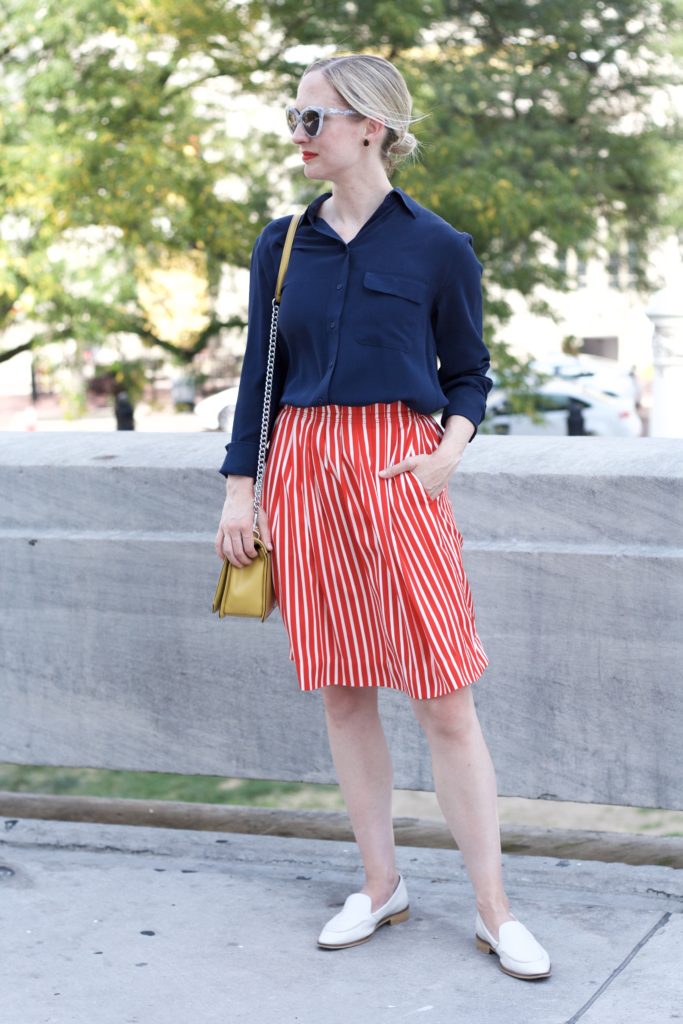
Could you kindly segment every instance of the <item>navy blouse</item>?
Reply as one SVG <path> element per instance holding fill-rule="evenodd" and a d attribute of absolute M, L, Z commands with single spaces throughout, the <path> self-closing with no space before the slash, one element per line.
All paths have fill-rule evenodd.
<path fill-rule="evenodd" d="M 441 422 L 454 413 L 467 417 L 476 428 L 483 418 L 491 383 L 489 353 L 482 339 L 481 265 L 474 254 L 471 235 L 459 231 L 395 187 L 349 243 L 344 242 L 328 223 L 315 214 L 330 192 L 318 197 L 308 206 L 296 234 L 281 299 L 269 436 L 278 410 L 284 404 L 303 407 L 332 404 L 361 405 L 400 400 L 416 411 L 430 414 L 442 410 Z M 257 239 L 252 251 L 247 340 L 231 438 L 220 473 L 256 477 L 272 299 L 286 232 L 290 219 L 289 215 L 269 223 Z"/>

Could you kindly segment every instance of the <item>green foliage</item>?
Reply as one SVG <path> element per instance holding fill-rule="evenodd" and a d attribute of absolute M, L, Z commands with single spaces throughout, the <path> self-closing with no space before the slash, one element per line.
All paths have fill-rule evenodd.
<path fill-rule="evenodd" d="M 100 365 L 98 369 L 100 374 L 104 376 L 110 376 L 112 380 L 112 390 L 114 394 L 125 390 L 132 405 L 135 406 L 143 396 L 147 376 L 148 366 L 147 360 L 142 359 L 132 360 L 124 360 L 118 359 L 107 365 Z"/>
<path fill-rule="evenodd" d="M 257 167 L 254 146 L 241 146 L 224 131 L 225 110 L 205 102 L 202 110 L 193 91 L 206 77 L 206 48 L 214 36 L 222 38 L 222 59 L 248 59 L 240 35 L 248 11 L 237 4 L 233 12 L 216 2 L 203 7 L 177 3 L 120 3 L 113 0 L 36 5 L 25 0 L 12 0 L 0 36 L 2 52 L 0 139 L 3 152 L 0 179 L 5 224 L 0 251 L 0 314 L 5 327 L 29 317 L 40 325 L 35 344 L 72 337 L 82 344 L 102 343 L 118 332 L 133 333 L 182 357 L 183 349 L 158 337 L 139 302 L 137 283 L 149 265 L 196 250 L 206 255 L 205 272 L 214 300 L 224 264 L 247 264 L 254 233 L 266 222 L 269 191 L 266 168 Z M 250 180 L 248 203 L 226 197 L 219 187 L 228 177 Z M 72 267 L 76 242 L 80 262 L 85 248 L 90 251 L 86 266 Z M 214 317 L 202 344 L 225 325 Z"/>
<path fill-rule="evenodd" d="M 299 176 L 292 182 L 284 159 L 292 144 L 255 124 L 245 133 L 228 115 L 236 99 L 252 94 L 277 106 L 294 91 L 305 64 L 322 52 L 366 49 L 393 58 L 409 80 L 418 113 L 428 115 L 417 127 L 424 159 L 399 171 L 396 181 L 458 228 L 471 232 L 485 273 L 488 334 L 499 374 L 513 384 L 523 370 L 506 356 L 500 329 L 509 313 L 504 292 L 517 290 L 533 304 L 539 286 L 566 287 L 563 265 L 553 255 L 573 248 L 584 258 L 602 246 L 601 225 L 608 225 L 609 243 L 634 241 L 638 281 L 646 287 L 646 255 L 664 231 L 683 226 L 679 121 L 662 100 L 681 74 L 669 55 L 681 52 L 681 0 L 628 0 L 617 5 L 581 0 L 569 5 L 553 0 L 408 0 L 399 5 L 379 0 L 355 0 L 343 5 L 314 0 L 190 0 L 6 0 L 0 19 L 0 174 L 0 327 L 30 319 L 37 333 L 27 347 L 72 337 L 83 348 L 128 333 L 188 363 L 221 331 L 240 325 L 239 319 L 223 323 L 214 310 L 224 265 L 246 266 L 254 237 L 295 188 L 297 202 L 314 191 Z M 150 267 L 166 265 L 199 252 L 212 306 L 205 326 L 182 340 L 165 337 L 141 301 L 140 286 Z M 0 353 L 8 359 L 27 344 Z"/>
<path fill-rule="evenodd" d="M 537 388 L 548 379 L 547 375 L 537 372 L 533 366 L 533 361 L 530 357 L 522 358 L 514 356 L 502 341 L 490 341 L 491 360 L 498 382 L 504 386 L 507 392 L 512 412 L 516 414 L 525 414 L 535 420 L 541 420 L 537 408 Z M 485 420 L 482 426 L 482 432 L 487 432 L 489 424 Z"/>
<path fill-rule="evenodd" d="M 370 48 L 396 58 L 409 83 L 419 112 L 428 116 L 417 128 L 423 143 L 423 161 L 400 172 L 400 183 L 453 224 L 471 232 L 490 279 L 499 288 L 517 290 L 527 296 L 539 285 L 564 287 L 564 271 L 547 253 L 575 247 L 584 257 L 600 247 L 599 220 L 603 219 L 612 235 L 638 241 L 636 273 L 644 288 L 648 248 L 681 217 L 680 154 L 673 144 L 680 141 L 679 126 L 672 106 L 663 105 L 667 87 L 680 81 L 680 72 L 665 58 L 672 38 L 680 38 L 681 4 L 676 0 L 611 4 L 582 1 L 568 5 L 551 0 L 483 2 L 460 0 L 431 8 L 421 22 L 413 8 L 412 41 L 403 30 L 389 41 L 376 24 Z M 346 45 L 354 14 L 325 5 L 316 12 L 310 9 L 306 37 Z M 287 21 L 295 6 L 284 2 L 273 9 L 288 42 Z M 385 5 L 350 5 L 357 16 L 371 6 L 376 20 Z M 303 63 L 290 70 L 299 75 Z"/>
<path fill-rule="evenodd" d="M 159 799 L 178 801 L 259 806 L 342 809 L 343 803 L 338 787 L 333 785 L 317 785 L 199 775 L 186 775 L 158 772 L 139 772 L 85 768 L 0 764 L 0 790 L 16 793 L 33 793 L 75 796 L 89 796 L 128 799 Z"/>

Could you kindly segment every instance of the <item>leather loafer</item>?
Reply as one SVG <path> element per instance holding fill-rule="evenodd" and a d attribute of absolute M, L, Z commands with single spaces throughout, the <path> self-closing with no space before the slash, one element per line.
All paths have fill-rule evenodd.
<path fill-rule="evenodd" d="M 475 928 L 475 940 L 477 948 L 486 953 L 493 953 L 498 956 L 501 970 L 512 976 L 526 980 L 535 980 L 550 976 L 550 959 L 548 954 L 524 925 L 517 920 L 507 921 L 500 926 L 498 941 L 494 940 L 481 918 L 477 912 Z"/>
<path fill-rule="evenodd" d="M 378 928 L 385 924 L 396 924 L 406 920 L 409 916 L 409 908 L 407 892 L 403 877 L 399 874 L 399 880 L 393 893 L 387 902 L 375 911 L 371 910 L 372 900 L 366 893 L 356 892 L 348 896 L 341 911 L 326 923 L 318 939 L 318 944 L 321 948 L 335 949 L 353 946 L 368 940 Z"/>

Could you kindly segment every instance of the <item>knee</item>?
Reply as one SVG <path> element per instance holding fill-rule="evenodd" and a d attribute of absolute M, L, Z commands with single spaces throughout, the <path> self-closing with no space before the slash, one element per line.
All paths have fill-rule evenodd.
<path fill-rule="evenodd" d="M 363 688 L 333 685 L 325 688 L 323 692 L 323 699 L 326 716 L 329 724 L 335 727 L 342 727 L 360 717 L 365 720 L 374 715 L 378 715 L 377 702 L 377 694 L 374 688 Z"/>
<path fill-rule="evenodd" d="M 480 728 L 470 686 L 442 697 L 412 701 L 413 711 L 428 739 L 433 739 L 450 742 L 462 742 L 468 739 Z"/>

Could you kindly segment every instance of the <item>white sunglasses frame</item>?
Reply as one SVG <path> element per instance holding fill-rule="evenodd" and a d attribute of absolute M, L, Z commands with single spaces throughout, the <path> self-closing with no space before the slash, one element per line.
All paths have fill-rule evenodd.
<path fill-rule="evenodd" d="M 316 138 L 321 134 L 324 122 L 324 118 L 325 114 L 338 115 L 351 115 L 360 116 L 357 111 L 352 109 L 328 108 L 309 105 L 305 107 L 300 111 L 294 105 L 288 105 L 285 109 L 285 113 L 287 120 L 287 125 L 292 135 L 300 124 L 301 124 L 308 138 Z M 308 111 L 313 111 L 319 116 L 319 125 L 316 134 L 310 134 L 303 123 L 303 116 Z M 296 123 L 292 129 L 289 121 L 289 114 L 291 110 L 296 117 Z"/>

